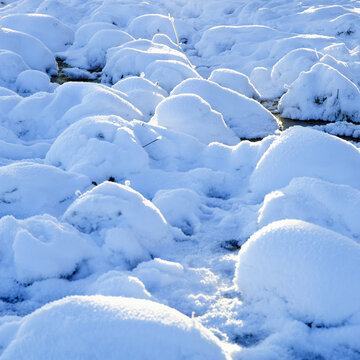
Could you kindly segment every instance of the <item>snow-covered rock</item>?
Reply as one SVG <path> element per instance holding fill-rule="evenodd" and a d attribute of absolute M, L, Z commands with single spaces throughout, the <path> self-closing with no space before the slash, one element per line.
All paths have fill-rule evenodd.
<path fill-rule="evenodd" d="M 64 220 L 76 227 L 79 231 L 90 234 L 96 232 L 105 236 L 105 247 L 109 255 L 116 253 L 120 254 L 126 258 L 131 264 L 141 258 L 141 259 L 149 257 L 149 253 L 159 253 L 172 243 L 172 239 L 169 227 L 160 211 L 150 201 L 146 199 L 139 193 L 127 186 L 115 183 L 105 182 L 100 185 L 85 193 L 76 200 L 66 211 L 63 217 Z"/>
<path fill-rule="evenodd" d="M 295 177 L 314 177 L 334 183 L 348 185 L 360 190 L 360 154 L 358 149 L 350 143 L 330 135 L 312 129 L 297 126 L 290 128 L 281 134 L 271 145 L 263 155 L 257 164 L 255 169 L 250 178 L 250 188 L 258 195 L 264 195 L 271 191 L 279 189 L 285 186 Z"/>
<path fill-rule="evenodd" d="M 173 60 L 182 62 L 185 64 L 190 64 L 185 54 L 179 51 L 162 44 L 155 43 L 149 40 L 144 40 L 140 39 L 129 42 L 121 46 L 111 48 L 107 53 L 106 64 L 103 70 L 103 77 L 105 81 L 115 83 L 124 77 L 135 75 L 139 76 L 145 70 L 148 65 L 157 60 Z"/>
<path fill-rule="evenodd" d="M 258 223 L 260 227 L 264 226 L 274 221 L 285 219 L 297 219 L 302 220 L 316 224 L 340 233 L 356 240 L 360 242 L 360 225 L 358 219 L 358 215 L 360 211 L 360 191 L 346 185 L 337 185 L 322 180 L 311 178 L 294 178 L 289 185 L 282 189 L 266 195 L 264 202 L 259 212 Z"/>
<path fill-rule="evenodd" d="M 22 57 L 23 59 L 30 68 L 48 73 L 52 75 L 57 73 L 58 68 L 54 57 L 50 50 L 39 40 L 33 36 L 22 32 L 0 27 L 0 48 L 6 50 L 12 51 Z"/>
<path fill-rule="evenodd" d="M 221 114 L 213 110 L 207 102 L 197 95 L 193 94 L 182 94 L 171 96 L 163 100 L 157 107 L 154 116 L 149 123 L 163 126 L 170 129 L 188 134 L 193 136 L 205 144 L 216 141 L 231 145 L 236 144 L 239 140 L 225 123 Z"/>
<path fill-rule="evenodd" d="M 0 25 L 4 27 L 32 35 L 37 38 L 45 44 L 47 48 L 54 52 L 62 51 L 71 45 L 74 39 L 74 31 L 59 20 L 52 16 L 43 14 L 12 14 L 0 18 Z"/>
<path fill-rule="evenodd" d="M 40 71 L 36 70 L 25 70 L 18 75 L 15 84 L 17 92 L 23 95 L 27 95 L 42 91 L 49 91 L 51 87 L 50 84 L 50 79 L 48 75 Z"/>
<path fill-rule="evenodd" d="M 330 121 L 345 120 L 350 120 L 356 122 L 360 122 L 360 92 L 356 85 L 338 71 L 328 65 L 322 63 L 318 63 L 311 68 L 308 72 L 301 73 L 297 80 L 292 83 L 286 94 L 283 95 L 279 103 L 279 110 L 282 117 L 303 120 L 326 120 Z"/>
<path fill-rule="evenodd" d="M 213 334 L 195 321 L 175 310 L 161 304 L 146 300 L 119 297 L 87 296 L 81 297 L 69 297 L 47 305 L 23 319 L 13 339 L 2 355 L 2 359 L 43 359 L 55 356 L 60 360 L 70 357 L 89 358 L 93 357 L 111 359 L 123 358 L 137 360 L 142 360 L 149 356 L 154 359 L 179 360 L 191 359 L 198 360 L 212 359 L 217 360 L 224 360 L 228 358 L 220 343 Z M 55 346 L 48 346 L 51 342 Z"/>
<path fill-rule="evenodd" d="M 210 75 L 209 80 L 218 83 L 220 86 L 228 88 L 246 96 L 258 100 L 261 98 L 259 93 L 246 75 L 234 70 L 228 69 L 215 69 Z"/>
<path fill-rule="evenodd" d="M 233 130 L 235 134 L 241 138 L 257 138 L 264 137 L 273 133 L 278 129 L 278 125 L 274 116 L 259 103 L 256 101 L 234 91 L 223 87 L 211 81 L 202 79 L 189 79 L 184 81 L 174 88 L 170 95 L 189 94 L 195 94 L 201 97 L 210 105 L 212 109 L 219 112 L 223 115 L 225 123 Z"/>
<path fill-rule="evenodd" d="M 236 271 L 235 284 L 246 300 L 250 302 L 269 298 L 269 304 L 263 309 L 266 314 L 272 311 L 270 300 L 277 299 L 293 317 L 304 322 L 322 326 L 339 326 L 360 312 L 360 286 L 353 274 L 360 274 L 360 245 L 349 238 L 316 225 L 297 220 L 284 220 L 272 223 L 255 233 L 240 250 Z"/>
<path fill-rule="evenodd" d="M 94 116 L 79 120 L 70 126 L 55 140 L 46 156 L 45 162 L 69 171 L 87 175 L 91 180 L 99 183 L 112 177 L 116 180 L 126 179 L 129 174 L 140 171 L 148 166 L 149 161 L 148 156 L 133 131 L 128 125 L 128 122 L 117 116 Z"/>
<path fill-rule="evenodd" d="M 90 179 L 86 176 L 64 171 L 52 166 L 39 164 L 28 162 L 20 162 L 0 167 L 0 216 L 9 215 L 13 215 L 19 218 L 23 218 L 34 215 L 47 213 L 57 216 L 61 215 L 69 205 L 76 197 L 76 191 L 84 191 L 90 184 Z"/>

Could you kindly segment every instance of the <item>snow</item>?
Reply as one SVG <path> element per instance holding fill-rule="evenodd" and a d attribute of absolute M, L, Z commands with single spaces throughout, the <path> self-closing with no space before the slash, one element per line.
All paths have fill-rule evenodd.
<path fill-rule="evenodd" d="M 360 95 L 360 91 L 356 85 L 337 70 L 326 64 L 320 63 L 315 65 L 307 72 L 303 72 L 292 84 L 286 94 L 281 97 L 279 104 L 279 110 L 282 116 L 288 118 L 304 120 L 308 120 L 315 119 L 332 121 L 341 120 L 348 120 L 356 122 L 360 122 L 360 109 L 359 105 Z"/>
<path fill-rule="evenodd" d="M 22 32 L 9 29 L 2 27 L 0 30 L 0 48 L 6 50 L 12 51 L 22 57 L 25 62 L 30 68 L 48 73 L 52 75 L 57 72 L 57 65 L 54 57 L 50 50 L 39 40 L 33 36 Z"/>
<path fill-rule="evenodd" d="M 273 134 L 278 127 L 275 117 L 260 104 L 256 101 L 229 89 L 223 87 L 211 81 L 203 79 L 189 79 L 184 81 L 174 88 L 170 95 L 189 94 L 196 94 L 208 102 L 212 109 L 219 112 L 223 115 L 225 123 L 231 128 L 238 137 L 243 138 L 258 138 Z"/>
<path fill-rule="evenodd" d="M 62 218 L 80 231 L 87 234 L 91 234 L 92 232 L 105 233 L 105 244 L 107 249 L 110 254 L 118 252 L 127 257 L 129 252 L 133 252 L 132 247 L 136 247 L 137 253 L 146 257 L 149 253 L 161 253 L 162 249 L 171 244 L 172 238 L 169 226 L 159 210 L 148 200 L 144 198 L 141 194 L 127 186 L 116 183 L 105 182 L 80 196 L 66 211 Z M 131 262 L 133 255 L 128 259 Z"/>
<path fill-rule="evenodd" d="M 215 69 L 211 74 L 208 80 L 218 83 L 220 86 L 228 88 L 246 96 L 258 100 L 261 98 L 259 93 L 246 75 L 231 69 Z"/>
<path fill-rule="evenodd" d="M 338 326 L 359 313 L 360 288 L 352 274 L 359 274 L 360 245 L 346 237 L 316 225 L 297 220 L 282 220 L 271 224 L 263 228 L 252 236 L 239 252 L 235 281 L 237 287 L 242 293 L 246 301 L 253 301 L 264 298 L 274 298 L 284 305 L 285 309 L 293 317 L 304 322 L 324 326 Z M 284 272 L 287 274 L 286 278 L 280 275 Z M 266 311 L 271 311 L 271 305 Z"/>
<path fill-rule="evenodd" d="M 174 359 L 291 360 L 314 359 L 330 360 L 359 358 L 360 319 L 359 258 L 360 254 L 359 93 L 360 84 L 359 3 L 351 0 L 298 1 L 256 0 L 143 0 L 3 0 L 0 7 L 0 359 Z"/>
<path fill-rule="evenodd" d="M 205 144 L 217 141 L 231 145 L 237 144 L 238 139 L 225 123 L 221 114 L 211 109 L 210 105 L 200 97 L 194 94 L 181 94 L 171 96 L 163 100 L 157 107 L 153 118 L 151 119 L 150 124 L 160 125 L 169 129 L 185 133 L 193 136 Z"/>
<path fill-rule="evenodd" d="M 259 212 L 258 222 L 260 227 L 264 226 L 278 220 L 290 218 L 302 220 L 313 223 L 332 230 L 342 234 L 357 241 L 360 239 L 360 232 L 359 223 L 357 219 L 360 192 L 358 190 L 346 185 L 339 185 L 313 178 L 294 178 L 286 187 L 266 195 L 264 202 Z"/>
<path fill-rule="evenodd" d="M 28 94 L 33 94 L 40 91 L 45 91 L 45 92 L 50 90 L 50 80 L 49 76 L 42 72 L 37 70 L 25 70 L 20 73 L 17 77 L 15 85 L 18 93 L 23 95 Z"/>
<path fill-rule="evenodd" d="M 12 358 L 43 359 L 54 356 L 58 359 L 65 359 L 69 357 L 85 358 L 94 357 L 100 358 L 104 356 L 108 359 L 117 359 L 119 355 L 136 360 L 146 358 L 150 354 L 158 359 L 188 359 L 201 360 L 210 358 L 215 360 L 228 358 L 219 341 L 209 331 L 193 320 L 173 309 L 161 304 L 146 300 L 118 297 L 91 296 L 87 297 L 69 297 L 45 306 L 24 319 L 10 344 L 2 356 L 3 360 Z M 54 346 L 48 347 L 49 343 L 53 342 Z M 62 327 L 58 326 L 58 322 L 62 322 Z"/>
<path fill-rule="evenodd" d="M 140 171 L 147 166 L 149 161 L 147 153 L 142 147 L 133 131 L 124 119 L 114 116 L 95 116 L 81 119 L 70 126 L 55 140 L 48 152 L 45 159 L 46 163 L 62 168 L 63 170 L 80 173 L 88 176 L 91 180 L 99 183 L 112 177 L 117 180 L 126 179 L 129 174 Z"/>
<path fill-rule="evenodd" d="M 182 52 L 169 47 L 169 46 L 153 42 L 149 40 L 138 39 L 124 44 L 120 46 L 111 48 L 107 53 L 106 64 L 103 70 L 104 81 L 115 83 L 124 77 L 132 75 L 139 75 L 146 70 L 147 67 L 156 60 L 174 60 L 188 64 L 188 60 Z"/>
<path fill-rule="evenodd" d="M 90 181 L 88 177 L 74 173 L 62 171 L 56 167 L 29 162 L 19 162 L 0 167 L 0 212 L 1 216 L 12 214 L 18 218 L 23 218 L 38 214 L 47 213 L 53 215 L 59 215 L 63 213 L 67 207 L 76 197 L 75 192 L 79 190 L 82 191 L 90 185 Z"/>
<path fill-rule="evenodd" d="M 358 149 L 350 143 L 330 135 L 312 129 L 299 127 L 292 127 L 281 134 L 271 145 L 263 155 L 257 164 L 250 178 L 251 190 L 257 194 L 265 194 L 271 191 L 279 189 L 287 185 L 293 178 L 304 176 L 318 178 L 337 184 L 342 184 L 351 186 L 360 190 L 359 174 L 360 164 L 360 154 Z"/>
<path fill-rule="evenodd" d="M 43 14 L 12 14 L 2 17 L 0 20 L 0 25 L 3 27 L 19 31 L 33 36 L 40 40 L 45 46 L 53 52 L 57 52 L 65 50 L 70 45 L 71 45 L 74 39 L 74 34 L 73 30 L 64 24 L 55 17 Z"/>

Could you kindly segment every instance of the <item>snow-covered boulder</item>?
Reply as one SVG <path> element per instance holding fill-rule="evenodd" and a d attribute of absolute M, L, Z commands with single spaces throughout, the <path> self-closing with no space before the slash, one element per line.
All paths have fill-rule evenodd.
<path fill-rule="evenodd" d="M 126 273 L 114 270 L 112 270 L 101 275 L 92 283 L 91 283 L 86 292 L 88 296 L 89 295 L 119 296 L 143 299 L 150 299 L 151 295 L 146 289 L 143 283 L 136 277 L 128 275 Z"/>
<path fill-rule="evenodd" d="M 0 18 L 0 25 L 4 27 L 32 35 L 37 38 L 45 44 L 47 48 L 54 52 L 62 51 L 71 45 L 74 39 L 74 34 L 73 30 L 64 24 L 58 19 L 52 16 L 43 14 L 11 14 Z"/>
<path fill-rule="evenodd" d="M 145 1 L 137 2 L 132 1 L 120 2 L 117 0 L 106 0 L 101 3 L 102 4 L 93 10 L 89 20 L 89 22 L 106 22 L 117 26 L 122 29 L 127 27 L 131 21 L 133 19 L 142 15 L 147 14 L 162 14 L 163 12 L 160 7 Z"/>
<path fill-rule="evenodd" d="M 311 178 L 294 178 L 289 185 L 282 189 L 266 195 L 263 205 L 259 211 L 258 224 L 261 227 L 278 220 L 285 219 L 298 219 L 313 223 L 343 234 L 360 242 L 360 224 L 358 220 L 358 214 L 360 214 L 360 191 L 349 186 L 333 184 L 322 180 Z"/>
<path fill-rule="evenodd" d="M 290 52 L 281 58 L 273 67 L 271 71 L 271 81 L 277 92 L 276 96 L 279 97 L 286 91 L 288 86 L 292 84 L 298 77 L 302 71 L 308 71 L 312 66 L 318 62 L 322 56 L 322 54 L 312 49 L 306 49 L 302 48 L 300 49 L 296 49 Z"/>
<path fill-rule="evenodd" d="M 58 67 L 54 57 L 51 51 L 39 40 L 33 36 L 25 33 L 5 28 L 0 28 L 0 49 L 9 50 L 20 55 L 30 68 L 56 75 Z"/>
<path fill-rule="evenodd" d="M 23 319 L 13 339 L 2 355 L 3 359 L 42 359 L 55 357 L 60 360 L 70 358 L 99 358 L 113 360 L 121 358 L 136 360 L 142 360 L 149 357 L 159 360 L 203 360 L 207 359 L 224 360 L 228 358 L 220 343 L 213 334 L 195 321 L 167 306 L 147 300 L 118 297 L 90 296 L 73 296 L 46 305 Z"/>
<path fill-rule="evenodd" d="M 49 215 L 42 215 L 28 218 L 24 220 L 17 220 L 11 216 L 6 216 L 0 219 L 0 228 L 1 250 L 3 255 L 0 261 L 1 277 L 15 280 L 23 284 L 27 284 L 34 281 L 52 278 L 58 278 L 72 275 L 82 266 L 82 262 L 95 255 L 96 248 L 91 239 L 85 235 L 80 233 L 67 223 L 61 223 L 55 218 Z M 6 288 L 4 282 L 0 291 L 3 298 L 11 294 L 11 288 Z"/>
<path fill-rule="evenodd" d="M 143 77 L 137 76 L 131 76 L 120 80 L 113 85 L 112 88 L 122 92 L 128 94 L 134 91 L 141 90 L 151 92 L 162 95 L 163 97 L 167 97 L 169 95 L 168 92 L 158 85 Z"/>
<path fill-rule="evenodd" d="M 111 87 L 124 93 L 128 96 L 128 100 L 141 111 L 144 117 L 143 120 L 148 121 L 154 114 L 157 106 L 164 98 L 168 96 L 168 92 L 156 84 L 143 77 L 132 76 L 122 79 Z"/>
<path fill-rule="evenodd" d="M 165 34 L 174 42 L 177 43 L 177 41 L 182 42 L 189 39 L 192 34 L 194 30 L 190 24 L 188 24 L 181 20 L 175 19 L 173 24 L 170 16 L 167 16 L 159 14 L 146 14 L 135 18 L 129 23 L 128 28 L 129 33 L 133 35 L 135 38 L 139 38 L 152 39 L 154 35 L 158 33 Z"/>
<path fill-rule="evenodd" d="M 50 79 L 48 75 L 40 71 L 36 70 L 25 70 L 19 74 L 16 80 L 15 84 L 17 92 L 23 95 L 27 95 L 42 91 L 49 91 L 51 88 L 50 83 Z"/>
<path fill-rule="evenodd" d="M 360 153 L 358 149 L 350 143 L 338 138 L 313 129 L 296 126 L 288 129 L 279 136 L 271 145 L 263 155 L 257 164 L 250 178 L 250 187 L 256 194 L 262 196 L 271 191 L 279 189 L 285 186 L 295 177 L 313 177 L 328 181 L 337 184 L 345 184 L 360 189 Z"/>
<path fill-rule="evenodd" d="M 118 181 L 125 178 L 131 173 L 138 172 L 147 167 L 149 161 L 148 156 L 145 150 L 126 121 L 116 116 L 95 116 L 87 118 L 81 119 L 70 126 L 55 140 L 46 156 L 45 162 L 61 168 L 67 171 L 75 172 L 87 175 L 93 181 L 98 183 L 107 180 L 111 177 Z"/>
<path fill-rule="evenodd" d="M 297 80 L 292 83 L 287 92 L 281 98 L 279 104 L 279 110 L 282 117 L 303 120 L 326 120 L 330 121 L 345 120 L 350 120 L 356 122 L 360 122 L 360 92 L 356 85 L 338 71 L 328 65 L 322 63 L 318 63 L 312 67 L 309 71 L 301 73 Z"/>
<path fill-rule="evenodd" d="M 72 65 L 80 66 L 80 67 L 88 69 L 100 69 L 104 67 L 106 62 L 106 54 L 109 48 L 121 45 L 135 39 L 127 33 L 123 31 L 116 29 L 102 29 L 97 32 L 91 37 L 87 43 L 83 48 L 83 52 L 80 56 L 81 57 L 85 58 L 82 60 L 79 59 L 79 50 L 76 54 L 76 57 L 67 56 L 66 61 Z"/>
<path fill-rule="evenodd" d="M 170 190 L 161 190 L 156 193 L 152 201 L 157 208 L 161 211 L 167 222 L 173 226 L 180 228 L 185 235 L 192 235 L 201 227 L 202 204 L 200 196 L 194 190 L 183 188 Z"/>
<path fill-rule="evenodd" d="M 26 70 L 29 70 L 29 66 L 25 63 L 22 57 L 18 54 L 8 50 L 0 50 L 0 85 L 4 87 L 10 88 L 14 90 L 15 88 L 15 83 L 17 78 L 20 73 Z"/>
<path fill-rule="evenodd" d="M 262 311 L 269 314 L 273 311 L 271 304 L 281 304 L 291 316 L 306 323 L 322 326 L 333 326 L 342 325 L 351 317 L 360 313 L 360 285 L 357 279 L 360 272 L 360 245 L 344 236 L 316 225 L 297 220 L 282 220 L 271 224 L 263 228 L 253 235 L 240 250 L 236 271 L 235 284 L 247 302 L 266 300 Z"/>
<path fill-rule="evenodd" d="M 21 100 L 10 111 L 4 112 L 4 116 L 7 121 L 9 128 L 21 137 L 31 141 L 35 138 L 53 138 L 58 136 L 68 126 L 82 118 L 93 115 L 117 115 L 123 117 L 125 120 L 142 119 L 142 113 L 126 99 L 126 95 L 116 90 L 100 84 L 81 82 L 68 82 L 56 88 L 53 93 L 38 93 Z"/>
<path fill-rule="evenodd" d="M 190 78 L 200 78 L 200 75 L 189 65 L 179 61 L 173 60 L 155 60 L 148 65 L 145 69 L 144 74 L 149 80 L 158 84 L 167 91 L 169 92 L 177 85 L 183 81 Z"/>
<path fill-rule="evenodd" d="M 264 137 L 275 132 L 278 128 L 277 122 L 274 116 L 259 103 L 256 101 L 234 91 L 223 87 L 212 81 L 201 79 L 189 79 L 184 81 L 174 88 L 170 95 L 189 94 L 195 94 L 201 97 L 210 105 L 212 109 L 218 111 L 223 115 L 225 123 L 233 130 L 235 134 L 241 138 L 257 138 Z"/>
<path fill-rule="evenodd" d="M 212 72 L 208 80 L 212 81 L 220 85 L 220 86 L 228 88 L 246 96 L 258 100 L 261 98 L 259 93 L 251 82 L 248 76 L 237 71 L 230 69 L 217 69 Z"/>
<path fill-rule="evenodd" d="M 105 236 L 105 248 L 110 255 L 114 253 L 125 257 L 131 263 L 135 263 L 138 259 L 143 259 L 149 257 L 149 253 L 157 253 L 173 242 L 169 227 L 160 211 L 148 200 L 144 198 L 141 194 L 127 186 L 110 182 L 105 182 L 100 185 L 85 193 L 76 200 L 65 212 L 63 219 L 74 226 L 83 233 L 95 233 Z"/>
<path fill-rule="evenodd" d="M 157 106 L 154 116 L 149 123 L 163 126 L 169 129 L 185 133 L 193 136 L 205 144 L 216 141 L 231 145 L 235 144 L 240 141 L 225 123 L 221 114 L 213 110 L 207 102 L 197 95 L 193 94 L 181 94 L 168 97 Z"/>
<path fill-rule="evenodd" d="M 12 164 L 0 167 L 0 216 L 11 215 L 22 218 L 34 215 L 47 213 L 57 216 L 61 215 L 69 205 L 76 197 L 75 193 L 79 190 L 83 192 L 90 184 L 90 179 L 85 176 L 64 171 L 52 166 L 39 164 L 28 162 L 18 162 Z"/>
<path fill-rule="evenodd" d="M 103 70 L 103 77 L 105 81 L 115 83 L 124 77 L 135 75 L 139 76 L 146 68 L 149 64 L 157 60 L 173 60 L 182 62 L 185 64 L 190 64 L 185 54 L 178 50 L 176 50 L 165 45 L 155 43 L 149 40 L 141 39 L 132 41 L 120 46 L 109 49 L 107 53 L 106 64 Z"/>

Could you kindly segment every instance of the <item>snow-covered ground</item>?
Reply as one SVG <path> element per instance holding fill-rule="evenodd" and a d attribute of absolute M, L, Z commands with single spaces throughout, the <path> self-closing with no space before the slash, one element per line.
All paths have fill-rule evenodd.
<path fill-rule="evenodd" d="M 360 149 L 354 140 L 360 137 L 360 0 L 293 1 L 263 0 L 2 0 L 0 10 L 0 360 L 124 359 L 189 360 L 304 360 L 360 359 Z M 282 130 L 289 120 L 301 125 Z"/>

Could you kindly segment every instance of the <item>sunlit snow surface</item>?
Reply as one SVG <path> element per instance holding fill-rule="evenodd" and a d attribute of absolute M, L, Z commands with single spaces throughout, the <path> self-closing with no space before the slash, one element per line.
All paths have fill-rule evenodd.
<path fill-rule="evenodd" d="M 157 360 L 360 359 L 360 153 L 356 143 L 344 140 L 360 138 L 360 1 L 190 0 L 3 0 L 0 11 L 0 360 L 124 359 Z M 279 120 L 301 124 L 283 131 Z"/>

